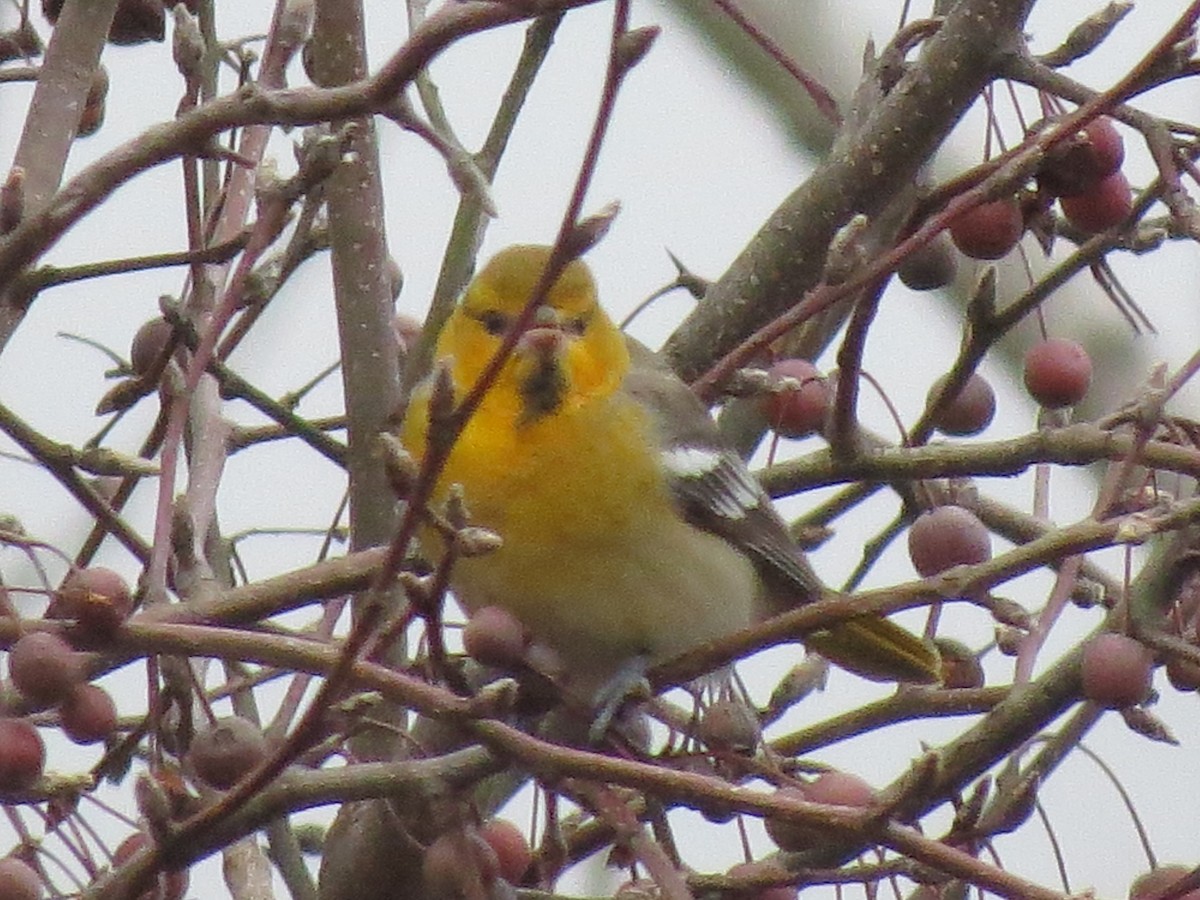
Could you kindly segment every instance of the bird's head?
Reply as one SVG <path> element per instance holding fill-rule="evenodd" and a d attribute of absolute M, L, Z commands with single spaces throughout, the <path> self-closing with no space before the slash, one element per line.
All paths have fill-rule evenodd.
<path fill-rule="evenodd" d="M 582 261 L 574 260 L 567 264 L 534 314 L 532 324 L 522 334 L 498 376 L 490 395 L 498 402 L 514 401 L 520 421 L 528 422 L 618 388 L 630 362 L 622 335 L 599 305 L 592 273 Z M 460 390 L 467 390 L 475 383 L 514 326 L 541 278 L 550 256 L 550 247 L 521 244 L 499 252 L 474 278 L 440 336 L 438 356 L 452 359 L 453 380 Z"/>

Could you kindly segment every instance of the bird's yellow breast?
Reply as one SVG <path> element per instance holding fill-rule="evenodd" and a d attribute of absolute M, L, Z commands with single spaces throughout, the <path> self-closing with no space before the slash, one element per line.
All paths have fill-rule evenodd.
<path fill-rule="evenodd" d="M 497 552 L 456 562 L 451 581 L 457 597 L 470 610 L 493 604 L 508 609 L 590 683 L 603 681 L 622 662 L 637 654 L 657 661 L 750 624 L 758 580 L 749 561 L 720 538 L 695 529 L 676 515 L 644 410 L 620 391 L 564 408 L 550 418 L 522 423 L 505 404 L 484 402 L 460 435 L 437 485 L 441 497 L 452 483 L 461 484 L 471 521 L 497 532 L 505 543 Z M 418 455 L 424 444 L 424 400 L 418 397 L 406 421 L 405 443 Z M 437 538 L 429 532 L 422 538 L 429 553 L 437 552 Z"/>

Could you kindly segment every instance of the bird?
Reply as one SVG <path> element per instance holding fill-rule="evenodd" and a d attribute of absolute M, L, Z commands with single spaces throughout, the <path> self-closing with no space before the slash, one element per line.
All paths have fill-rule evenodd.
<path fill-rule="evenodd" d="M 434 485 L 433 503 L 442 502 L 456 485 L 471 521 L 500 537 L 495 551 L 454 560 L 449 587 L 468 613 L 493 605 L 507 611 L 565 662 L 568 684 L 583 697 L 600 698 L 623 677 L 745 628 L 775 612 L 814 601 L 828 594 L 769 498 L 740 457 L 725 446 L 708 410 L 657 354 L 622 332 L 600 305 L 591 269 L 578 257 L 566 263 L 454 441 Z M 473 278 L 440 332 L 434 353 L 457 403 L 472 389 L 520 317 L 551 259 L 551 247 L 526 243 L 500 250 Z M 863 615 L 803 639 L 840 666 L 873 680 L 931 682 L 938 680 L 938 657 L 931 644 L 885 618 Z M 430 406 L 435 375 L 415 388 L 401 427 L 401 443 L 420 460 L 430 449 Z M 429 527 L 419 537 L 423 553 L 436 560 L 444 550 L 444 535 Z"/>

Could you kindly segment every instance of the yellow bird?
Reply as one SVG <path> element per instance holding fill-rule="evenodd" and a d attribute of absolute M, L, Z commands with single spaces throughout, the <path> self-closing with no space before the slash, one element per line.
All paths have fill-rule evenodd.
<path fill-rule="evenodd" d="M 459 436 L 437 481 L 435 500 L 459 483 L 472 522 L 496 532 L 503 544 L 491 554 L 456 560 L 450 580 L 455 595 L 469 611 L 495 605 L 509 611 L 564 660 L 572 688 L 591 697 L 633 666 L 659 663 L 707 641 L 731 634 L 776 611 L 815 600 L 823 593 L 819 581 L 760 486 L 737 455 L 723 447 L 711 417 L 694 395 L 652 352 L 623 334 L 598 304 L 596 286 L 587 266 L 576 259 L 566 266 Z M 448 366 L 457 401 L 472 388 L 524 308 L 549 260 L 550 248 L 530 245 L 503 249 L 477 274 L 439 336 L 436 356 Z M 928 682 L 938 679 L 938 655 L 927 643 L 888 620 L 872 616 L 853 619 L 807 641 L 833 661 L 870 679 Z M 402 442 L 419 459 L 427 447 L 429 381 L 417 388 L 403 426 Z M 426 552 L 436 559 L 441 546 L 432 529 L 421 538 Z"/>

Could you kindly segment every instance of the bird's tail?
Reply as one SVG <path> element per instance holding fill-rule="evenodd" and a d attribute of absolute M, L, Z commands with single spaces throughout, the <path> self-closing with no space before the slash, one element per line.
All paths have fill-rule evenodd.
<path fill-rule="evenodd" d="M 841 667 L 870 680 L 918 683 L 938 683 L 941 679 L 941 661 L 937 650 L 930 641 L 925 640 L 887 619 L 876 616 L 861 616 L 838 624 L 830 629 L 805 635 L 805 644 Z"/>

